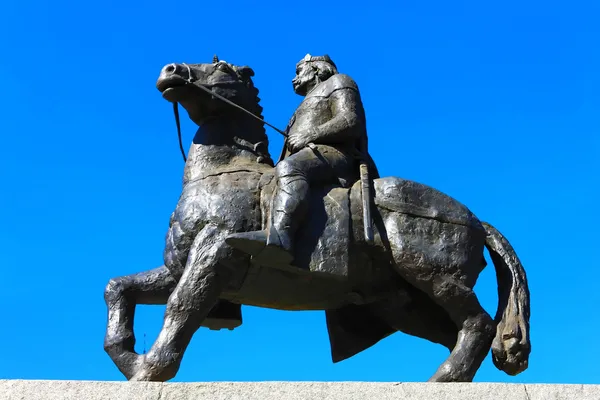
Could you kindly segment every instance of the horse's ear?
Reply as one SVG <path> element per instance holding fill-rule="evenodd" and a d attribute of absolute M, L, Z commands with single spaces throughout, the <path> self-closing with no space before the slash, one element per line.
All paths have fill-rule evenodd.
<path fill-rule="evenodd" d="M 250 79 L 250 77 L 254 76 L 254 72 L 251 67 L 246 66 L 242 66 L 237 68 L 238 73 L 242 78 L 242 79 L 246 80 Z"/>

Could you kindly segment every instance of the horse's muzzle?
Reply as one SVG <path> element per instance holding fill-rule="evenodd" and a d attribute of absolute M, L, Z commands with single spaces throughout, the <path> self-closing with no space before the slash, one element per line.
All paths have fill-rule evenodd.
<path fill-rule="evenodd" d="M 188 70 L 181 65 L 172 63 L 174 64 L 169 64 L 163 67 L 160 73 L 159 77 L 157 81 L 156 86 L 159 91 L 164 94 L 167 89 L 173 88 L 177 86 L 184 86 L 189 79 L 189 74 Z"/>

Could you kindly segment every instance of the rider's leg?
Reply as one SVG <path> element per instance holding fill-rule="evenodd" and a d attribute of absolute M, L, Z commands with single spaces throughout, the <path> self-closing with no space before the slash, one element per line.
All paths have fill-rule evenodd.
<path fill-rule="evenodd" d="M 232 235 L 226 241 L 232 246 L 255 256 L 260 255 L 261 262 L 275 265 L 288 264 L 293 260 L 293 249 L 294 235 L 301 221 L 306 214 L 308 206 L 309 190 L 311 185 L 329 182 L 334 183 L 338 178 L 350 175 L 353 164 L 353 157 L 330 146 L 318 145 L 311 148 L 306 148 L 280 162 L 276 167 L 277 187 L 273 197 L 269 222 L 266 231 L 262 231 L 239 233 Z"/>
<path fill-rule="evenodd" d="M 267 228 L 267 246 L 272 247 L 269 252 L 274 262 L 288 264 L 292 261 L 293 247 L 293 238 L 298 226 L 298 220 L 303 218 L 307 211 L 307 201 L 310 187 L 308 162 L 315 158 L 311 149 L 306 149 L 283 161 L 276 167 L 277 185 L 273 196 Z M 312 169 L 316 169 L 322 165 L 312 165 Z M 318 158 L 312 164 L 321 163 Z"/>

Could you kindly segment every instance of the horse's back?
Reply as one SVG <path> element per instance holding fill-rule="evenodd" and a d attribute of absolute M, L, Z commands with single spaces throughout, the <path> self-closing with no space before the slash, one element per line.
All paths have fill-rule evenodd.
<path fill-rule="evenodd" d="M 485 241 L 485 230 L 479 220 L 466 206 L 449 196 L 426 185 L 404 179 L 391 177 L 374 180 L 375 202 L 382 225 L 375 227 L 385 230 L 384 234 L 380 231 L 377 239 L 380 245 L 391 249 L 395 263 L 405 268 L 415 268 L 423 272 L 429 269 L 435 270 L 442 265 L 448 274 L 459 273 L 468 278 L 468 285 L 474 284 L 477 277 L 484 265 L 483 258 L 483 248 Z"/>
<path fill-rule="evenodd" d="M 375 198 L 375 204 L 381 208 L 421 218 L 432 219 L 446 223 L 462 225 L 483 229 L 479 220 L 467 207 L 455 199 L 434 188 L 417 182 L 396 177 L 387 177 L 374 180 Z M 356 184 L 353 191 L 357 191 Z"/>

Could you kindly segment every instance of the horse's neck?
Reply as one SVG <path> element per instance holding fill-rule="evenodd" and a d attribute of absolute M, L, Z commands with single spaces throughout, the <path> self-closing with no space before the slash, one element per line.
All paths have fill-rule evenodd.
<path fill-rule="evenodd" d="M 259 155 L 254 147 L 257 142 L 268 142 L 262 126 L 251 121 L 245 121 L 223 118 L 210 121 L 199 128 L 190 147 L 185 166 L 183 184 L 204 176 L 236 168 L 261 168 L 258 158 Z"/>

